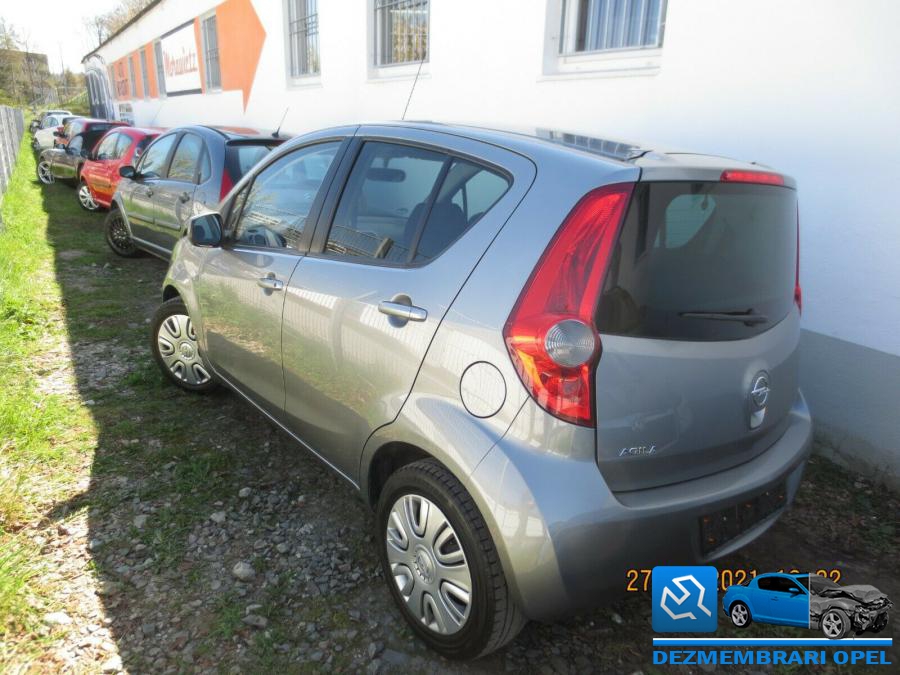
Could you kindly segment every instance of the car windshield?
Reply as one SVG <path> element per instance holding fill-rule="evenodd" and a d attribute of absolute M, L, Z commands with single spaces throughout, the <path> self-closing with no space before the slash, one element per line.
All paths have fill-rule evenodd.
<path fill-rule="evenodd" d="M 817 575 L 809 575 L 809 583 L 811 591 L 817 594 L 830 589 L 840 588 L 839 584 L 836 583 L 825 577 Z"/>

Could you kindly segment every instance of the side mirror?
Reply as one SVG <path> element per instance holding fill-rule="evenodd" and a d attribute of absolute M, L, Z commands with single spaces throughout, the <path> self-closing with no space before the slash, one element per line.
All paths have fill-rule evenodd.
<path fill-rule="evenodd" d="M 58 131 L 60 130 L 56 130 L 52 132 L 54 137 L 63 138 L 65 137 L 63 133 L 64 132 Z"/>
<path fill-rule="evenodd" d="M 90 151 L 87 149 L 82 149 L 80 154 L 82 158 L 88 159 L 92 159 Z"/>
<path fill-rule="evenodd" d="M 190 241 L 193 245 L 201 247 L 213 248 L 221 246 L 223 227 L 221 214 L 215 212 L 211 212 L 191 217 L 189 224 L 189 237 Z"/>
<path fill-rule="evenodd" d="M 137 174 L 133 166 L 129 165 L 125 165 L 120 167 L 118 171 L 120 176 L 125 178 L 134 179 Z"/>

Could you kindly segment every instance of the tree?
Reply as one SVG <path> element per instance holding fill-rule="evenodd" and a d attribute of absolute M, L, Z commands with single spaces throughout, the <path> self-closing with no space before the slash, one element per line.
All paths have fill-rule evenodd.
<path fill-rule="evenodd" d="M 114 9 L 106 13 L 85 19 L 83 23 L 95 38 L 98 46 L 123 27 L 155 0 L 120 0 L 120 4 Z"/>

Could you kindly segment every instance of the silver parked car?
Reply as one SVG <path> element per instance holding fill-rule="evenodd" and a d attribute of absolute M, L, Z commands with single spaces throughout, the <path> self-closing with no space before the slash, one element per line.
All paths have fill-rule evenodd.
<path fill-rule="evenodd" d="M 714 560 L 755 539 L 778 518 L 796 494 L 811 441 L 811 418 L 798 387 L 799 306 L 797 197 L 792 179 L 754 165 L 710 156 L 655 152 L 637 146 L 545 131 L 529 135 L 424 123 L 334 128 L 299 137 L 272 152 L 234 187 L 215 213 L 196 216 L 175 249 L 152 330 L 152 350 L 165 375 L 184 389 L 203 391 L 225 383 L 338 473 L 375 509 L 378 553 L 392 595 L 414 631 L 435 650 L 458 659 L 486 654 L 512 639 L 527 619 L 548 620 L 597 603 L 624 590 L 627 569 Z"/>

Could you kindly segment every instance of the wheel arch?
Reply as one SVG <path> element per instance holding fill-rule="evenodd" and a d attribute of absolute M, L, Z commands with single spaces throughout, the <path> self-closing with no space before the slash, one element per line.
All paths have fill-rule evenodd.
<path fill-rule="evenodd" d="M 414 444 L 400 441 L 388 441 L 379 446 L 373 455 L 364 474 L 365 479 L 362 486 L 364 497 L 370 508 L 374 508 L 377 503 L 381 490 L 391 475 L 404 466 L 425 459 L 431 459 L 439 463 L 452 473 L 453 471 L 424 449 Z"/>
<path fill-rule="evenodd" d="M 170 283 L 166 283 L 163 289 L 162 297 L 162 301 L 165 302 L 172 299 L 177 297 L 181 298 L 181 293 L 174 284 Z"/>

